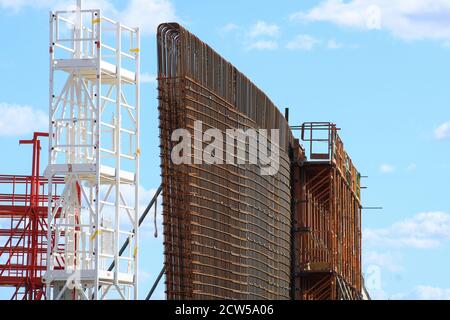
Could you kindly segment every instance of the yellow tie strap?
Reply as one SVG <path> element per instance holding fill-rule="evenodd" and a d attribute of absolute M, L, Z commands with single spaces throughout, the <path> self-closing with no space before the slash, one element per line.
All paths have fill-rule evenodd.
<path fill-rule="evenodd" d="M 92 236 L 90 238 L 92 242 L 98 235 L 102 233 L 102 231 L 100 230 L 96 230 Z"/>

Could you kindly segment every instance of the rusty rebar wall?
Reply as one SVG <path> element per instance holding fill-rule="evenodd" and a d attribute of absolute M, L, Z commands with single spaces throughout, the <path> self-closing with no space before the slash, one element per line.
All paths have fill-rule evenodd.
<path fill-rule="evenodd" d="M 361 259 L 361 212 L 360 189 L 360 176 L 347 153 L 339 136 L 335 125 L 322 123 L 303 126 L 302 137 L 309 146 L 309 159 L 296 161 L 293 169 L 295 180 L 294 188 L 295 212 L 295 248 L 296 252 L 295 273 L 296 299 L 312 300 L 321 299 L 357 299 L 361 297 L 362 288 Z M 305 139 L 305 130 L 326 130 L 328 152 L 314 153 L 312 145 L 321 139 Z"/>
<path fill-rule="evenodd" d="M 267 96 L 239 71 L 204 43 L 177 24 L 161 24 L 158 30 L 158 76 L 161 158 L 163 189 L 163 215 L 167 299 L 289 299 L 291 282 L 291 203 L 289 146 L 293 138 L 287 122 Z M 223 132 L 227 129 L 280 129 L 280 168 L 278 174 L 271 176 L 261 176 L 257 165 L 173 165 L 170 156 L 174 143 L 170 141 L 173 130 L 181 128 L 186 129 L 193 135 L 195 119 L 203 121 L 204 129 L 217 128 Z"/>

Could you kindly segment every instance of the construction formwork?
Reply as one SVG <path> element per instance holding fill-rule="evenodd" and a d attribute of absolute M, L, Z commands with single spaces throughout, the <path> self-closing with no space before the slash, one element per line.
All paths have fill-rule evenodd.
<path fill-rule="evenodd" d="M 45 299 L 45 285 L 42 280 L 43 273 L 45 272 L 47 263 L 46 254 L 48 243 L 52 241 L 48 239 L 47 234 L 48 226 L 47 222 L 48 200 L 47 194 L 48 190 L 48 180 L 40 175 L 40 154 L 41 146 L 39 138 L 49 136 L 45 133 L 35 133 L 32 140 L 21 140 L 20 144 L 33 144 L 32 175 L 0 175 L 0 286 L 13 288 L 11 300 L 38 300 Z M 59 199 L 59 193 L 64 180 L 55 176 L 52 193 L 54 202 Z"/>
<path fill-rule="evenodd" d="M 297 139 L 293 164 L 294 221 L 295 283 L 295 299 L 304 300 L 321 300 L 362 299 L 361 248 L 361 220 L 360 175 L 345 150 L 335 125 L 330 123 L 305 123 L 300 128 L 303 141 L 306 147 L 306 152 L 300 146 Z"/>
<path fill-rule="evenodd" d="M 211 48 L 177 24 L 161 24 L 158 30 L 158 78 L 162 173 L 166 292 L 168 299 L 289 299 L 291 280 L 291 202 L 289 146 L 293 138 L 287 122 L 267 96 L 233 66 Z M 280 148 L 279 171 L 274 175 L 261 175 L 258 165 L 224 165 L 188 164 L 175 165 L 171 160 L 171 152 L 176 142 L 171 141 L 172 132 L 176 129 L 185 129 L 194 137 L 194 120 L 201 120 L 205 129 L 216 128 L 223 132 L 227 129 L 280 129 Z M 246 150 L 247 159 L 250 153 Z"/>

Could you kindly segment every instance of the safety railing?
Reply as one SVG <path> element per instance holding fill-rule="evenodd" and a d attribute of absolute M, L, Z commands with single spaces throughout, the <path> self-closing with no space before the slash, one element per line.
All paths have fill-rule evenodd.
<path fill-rule="evenodd" d="M 354 165 L 352 160 L 345 150 L 343 142 L 338 133 L 339 129 L 334 123 L 324 122 L 307 122 L 298 127 L 293 127 L 293 129 L 301 129 L 301 139 L 306 145 L 306 155 L 309 162 L 326 161 L 335 164 L 339 171 L 345 178 L 351 189 L 356 195 L 359 200 L 361 187 L 360 181 L 362 177 Z"/>

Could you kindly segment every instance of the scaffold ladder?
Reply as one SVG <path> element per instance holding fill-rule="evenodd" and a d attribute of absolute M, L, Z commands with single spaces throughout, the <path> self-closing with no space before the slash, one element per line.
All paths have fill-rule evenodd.
<path fill-rule="evenodd" d="M 48 200 L 48 237 L 54 237 L 54 241 L 47 251 L 47 270 L 44 277 L 47 288 L 47 298 L 58 300 L 86 300 L 121 299 L 126 300 L 138 298 L 138 247 L 139 177 L 139 113 L 140 33 L 138 28 L 131 28 L 103 16 L 99 10 L 84 10 L 78 0 L 76 10 L 50 12 L 50 69 L 49 164 L 44 174 L 49 179 L 51 200 L 52 179 L 57 176 L 65 178 L 65 186 L 60 198 L 55 204 Z M 125 252 L 119 254 L 121 244 L 126 240 L 130 244 Z"/>

